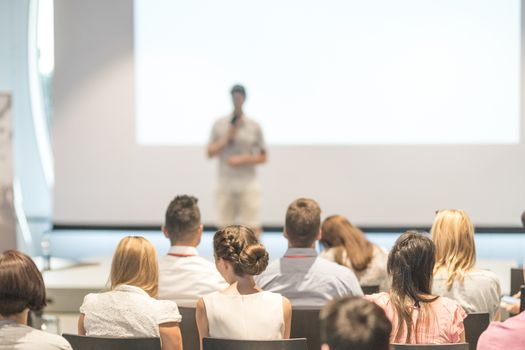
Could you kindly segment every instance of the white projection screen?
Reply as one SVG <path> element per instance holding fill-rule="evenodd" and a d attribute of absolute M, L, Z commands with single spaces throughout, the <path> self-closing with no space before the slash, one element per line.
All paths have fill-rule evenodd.
<path fill-rule="evenodd" d="M 215 225 L 214 197 L 217 163 L 206 158 L 205 149 L 213 121 L 232 110 L 228 89 L 236 82 L 247 86 L 246 113 L 261 122 L 268 147 L 268 163 L 257 169 L 263 190 L 262 219 L 265 226 L 282 226 L 287 204 L 301 195 L 319 200 L 324 215 L 341 213 L 360 226 L 389 227 L 429 226 L 436 209 L 456 207 L 468 211 L 477 226 L 506 227 L 518 226 L 525 203 L 525 151 L 522 122 L 522 0 L 384 0 L 274 1 L 257 2 L 238 0 L 157 1 L 135 0 L 102 1 L 55 0 L 54 140 L 56 174 L 54 224 L 130 226 L 160 225 L 167 204 L 176 194 L 187 193 L 198 196 L 205 224 Z"/>

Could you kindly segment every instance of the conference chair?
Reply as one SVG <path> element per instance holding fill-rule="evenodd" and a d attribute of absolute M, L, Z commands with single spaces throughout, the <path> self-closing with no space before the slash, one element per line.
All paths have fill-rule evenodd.
<path fill-rule="evenodd" d="M 203 340 L 203 350 L 308 350 L 306 338 L 298 339 L 274 340 L 265 340 L 261 341 L 253 340 L 237 340 L 227 339 L 211 338 L 205 337 Z"/>
<path fill-rule="evenodd" d="M 312 350 L 321 349 L 321 341 L 320 328 L 321 328 L 319 315 L 321 310 L 318 308 L 292 307 L 291 338 L 306 338 L 308 349 Z"/>
<path fill-rule="evenodd" d="M 524 284 L 525 284 L 524 280 L 524 276 L 523 269 L 517 268 L 512 268 L 510 274 L 510 279 L 511 283 L 510 290 L 510 295 L 514 295 L 520 291 L 520 286 Z"/>
<path fill-rule="evenodd" d="M 469 345 L 466 343 L 458 343 L 454 344 L 393 344 L 395 350 L 469 350 Z"/>
<path fill-rule="evenodd" d="M 364 294 L 367 295 L 378 293 L 379 293 L 379 285 L 370 285 L 366 286 L 361 286 L 362 289 Z"/>
<path fill-rule="evenodd" d="M 195 307 L 179 307 L 179 311 L 182 317 L 182 320 L 180 324 L 180 328 L 183 342 L 183 350 L 200 350 L 199 335 L 195 317 Z"/>
<path fill-rule="evenodd" d="M 479 337 L 488 327 L 490 323 L 490 317 L 488 313 L 469 313 L 464 320 L 465 334 L 465 340 L 469 345 L 469 350 L 476 350 Z"/>
<path fill-rule="evenodd" d="M 128 338 L 114 338 L 104 337 L 82 336 L 70 334 L 63 334 L 63 336 L 71 345 L 74 350 L 161 350 L 161 345 L 160 338 L 142 338 L 138 337 Z"/>

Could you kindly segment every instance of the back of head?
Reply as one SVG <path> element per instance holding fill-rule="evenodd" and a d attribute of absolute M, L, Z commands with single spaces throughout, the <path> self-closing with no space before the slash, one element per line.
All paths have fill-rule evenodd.
<path fill-rule="evenodd" d="M 442 268 L 446 269 L 448 273 L 447 284 L 450 288 L 456 278 L 462 282 L 466 272 L 474 267 L 476 260 L 476 256 L 474 236 L 474 227 L 472 222 L 468 216 L 464 211 L 452 209 L 450 210 L 442 210 L 437 213 L 431 230 L 432 238 L 436 248 L 436 260 L 435 271 Z"/>
<path fill-rule="evenodd" d="M 311 247 L 314 243 L 319 232 L 321 220 L 320 221 L 321 210 L 317 202 L 314 199 L 300 198 L 290 204 L 287 210 L 285 221 L 285 227 L 287 238 L 292 247 Z"/>
<path fill-rule="evenodd" d="M 321 335 L 323 343 L 328 345 L 331 350 L 389 350 L 389 342 L 392 326 L 385 313 L 380 307 L 373 303 L 364 299 L 356 297 L 346 297 L 344 298 L 332 301 L 325 306 L 321 312 Z"/>
<path fill-rule="evenodd" d="M 119 285 L 130 285 L 142 288 L 145 291 L 152 297 L 156 297 L 158 290 L 158 265 L 156 252 L 154 247 L 149 241 L 142 237 L 136 236 L 129 236 L 123 238 L 118 245 L 112 261 L 110 281 L 112 290 Z"/>
<path fill-rule="evenodd" d="M 199 229 L 201 222 L 201 215 L 198 205 L 198 201 L 196 197 L 185 195 L 179 195 L 171 201 L 166 211 L 165 218 L 165 222 L 164 226 L 173 245 L 178 242 L 185 242 L 194 239 Z"/>
<path fill-rule="evenodd" d="M 46 297 L 45 288 L 42 276 L 35 264 L 28 255 L 12 250 L 8 250 L 0 255 L 0 315 L 6 317 L 18 314 L 27 309 L 34 311 L 40 311 L 46 304 Z"/>
<path fill-rule="evenodd" d="M 239 276 L 248 275 L 257 275 L 261 273 L 266 269 L 269 260 L 269 256 L 264 246 L 258 241 L 254 232 L 248 227 L 240 225 L 231 225 L 220 230 L 215 233 L 213 243 L 215 256 L 231 263 L 234 269 L 235 274 Z"/>
<path fill-rule="evenodd" d="M 321 236 L 320 243 L 326 248 L 335 248 L 334 254 L 335 260 L 339 265 L 345 265 L 343 252 L 346 252 L 346 257 L 350 260 L 351 264 L 349 267 L 356 271 L 362 271 L 366 269 L 371 261 L 373 256 L 373 244 L 367 240 L 363 232 L 359 229 L 351 224 L 349 220 L 340 215 L 333 215 L 325 219 L 321 226 Z"/>
<path fill-rule="evenodd" d="M 426 234 L 413 231 L 407 231 L 398 238 L 389 254 L 387 265 L 387 270 L 392 279 L 391 294 L 391 301 L 400 321 L 395 332 L 395 341 L 403 341 L 409 342 L 412 334 L 412 309 L 407 309 L 407 305 L 413 305 L 420 308 L 419 318 L 424 322 L 417 322 L 418 326 L 424 326 L 426 317 L 428 320 L 427 304 L 435 300 L 437 297 L 431 297 L 432 276 L 435 260 L 435 250 L 433 242 Z M 402 327 L 407 327 L 407 336 L 405 341 L 396 337 L 402 333 Z"/>

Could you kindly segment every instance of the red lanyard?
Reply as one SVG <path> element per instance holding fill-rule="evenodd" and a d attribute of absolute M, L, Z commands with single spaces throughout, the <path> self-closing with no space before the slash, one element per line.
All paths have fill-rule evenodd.
<path fill-rule="evenodd" d="M 180 254 L 172 253 L 168 253 L 169 256 L 180 257 L 189 257 L 196 256 L 196 254 Z"/>

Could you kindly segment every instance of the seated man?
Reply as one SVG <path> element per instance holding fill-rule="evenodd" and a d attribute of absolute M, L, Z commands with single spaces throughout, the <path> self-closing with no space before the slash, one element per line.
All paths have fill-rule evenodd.
<path fill-rule="evenodd" d="M 284 236 L 288 241 L 288 249 L 283 257 L 271 263 L 263 273 L 255 278 L 258 286 L 264 290 L 279 293 L 289 299 L 293 306 L 324 306 L 326 302 L 332 299 L 349 295 L 363 296 L 363 292 L 353 271 L 345 267 L 318 256 L 316 249 L 316 242 L 321 236 L 320 225 L 321 221 L 320 216 L 321 211 L 318 204 L 314 200 L 301 198 L 291 203 L 286 214 Z"/>
<path fill-rule="evenodd" d="M 159 257 L 159 288 L 158 299 L 173 300 L 180 306 L 194 306 L 198 298 L 218 290 L 225 289 L 228 285 L 220 275 L 213 263 L 199 256 L 196 247 L 200 244 L 203 228 L 200 221 L 201 217 L 196 198 L 191 196 L 183 195 L 176 197 L 169 205 L 165 215 L 165 223 L 161 230 L 172 244 L 167 256 Z"/>
<path fill-rule="evenodd" d="M 386 350 L 390 349 L 389 340 L 392 328 L 391 323 L 381 308 L 373 303 L 361 298 L 353 297 L 346 297 L 331 302 L 323 308 L 320 315 L 321 321 L 321 330 L 322 350 Z"/>

